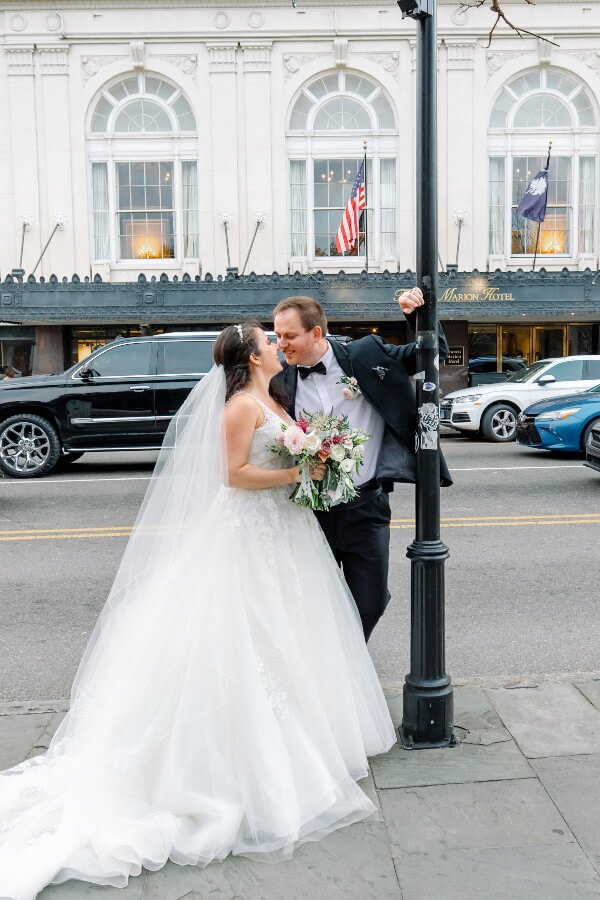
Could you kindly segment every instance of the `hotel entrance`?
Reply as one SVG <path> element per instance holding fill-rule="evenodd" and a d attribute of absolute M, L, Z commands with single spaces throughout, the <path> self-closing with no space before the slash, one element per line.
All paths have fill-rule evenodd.
<path fill-rule="evenodd" d="M 502 356 L 523 360 L 528 364 L 535 361 L 551 357 L 559 357 L 568 355 L 568 326 L 562 325 L 522 326 L 501 325 Z"/>
<path fill-rule="evenodd" d="M 598 352 L 596 345 L 598 341 L 598 326 L 590 323 L 526 325 L 508 323 L 504 324 L 469 325 L 469 361 L 481 360 L 481 365 L 487 364 L 487 371 L 496 371 L 508 374 L 516 367 L 529 364 L 541 359 Z"/>

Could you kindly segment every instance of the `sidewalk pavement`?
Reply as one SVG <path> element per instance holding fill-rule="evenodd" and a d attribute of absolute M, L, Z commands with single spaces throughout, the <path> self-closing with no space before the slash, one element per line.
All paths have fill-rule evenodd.
<path fill-rule="evenodd" d="M 323 841 L 302 846 L 290 861 L 275 866 L 234 857 L 203 870 L 169 864 L 161 871 L 132 878 L 125 890 L 97 887 L 74 881 L 42 891 L 41 900 L 78 900 L 89 897 L 128 900 L 339 900 L 542 900 L 569 900 L 582 897 L 600 897 L 600 679 L 582 683 L 564 682 L 522 683 L 507 687 L 467 686 L 455 688 L 455 725 L 462 742 L 456 749 L 405 751 L 396 746 L 387 755 L 371 760 L 372 776 L 363 785 L 378 807 L 371 819 L 335 832 Z M 64 705 L 37 703 L 0 706 L 0 770 L 44 750 L 64 713 Z M 387 695 L 395 723 L 401 720 L 402 693 Z"/>

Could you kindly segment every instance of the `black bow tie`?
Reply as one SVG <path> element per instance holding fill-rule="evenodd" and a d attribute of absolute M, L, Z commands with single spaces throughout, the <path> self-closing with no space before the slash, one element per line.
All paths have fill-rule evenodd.
<path fill-rule="evenodd" d="M 310 367 L 304 366 L 299 366 L 297 367 L 299 375 L 302 379 L 306 379 L 309 375 L 314 374 L 321 374 L 325 375 L 327 370 L 323 362 L 321 361 L 315 365 Z"/>

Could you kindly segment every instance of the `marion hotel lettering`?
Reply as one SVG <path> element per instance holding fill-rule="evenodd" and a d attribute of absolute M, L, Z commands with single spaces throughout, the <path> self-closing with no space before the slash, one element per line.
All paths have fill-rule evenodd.
<path fill-rule="evenodd" d="M 457 302 L 478 301 L 482 300 L 487 301 L 511 301 L 515 298 L 512 293 L 502 293 L 494 288 L 486 288 L 480 291 L 474 292 L 460 292 L 457 288 L 453 287 L 445 290 L 440 297 L 440 301 L 453 301 Z"/>

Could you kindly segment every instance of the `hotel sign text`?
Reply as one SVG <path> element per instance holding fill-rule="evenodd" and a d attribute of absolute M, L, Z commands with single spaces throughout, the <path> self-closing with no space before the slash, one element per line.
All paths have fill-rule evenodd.
<path fill-rule="evenodd" d="M 495 288 L 484 288 L 483 290 L 472 292 L 460 292 L 457 288 L 453 287 L 445 290 L 443 294 L 439 299 L 442 301 L 454 301 L 458 302 L 477 301 L 513 301 L 515 296 L 511 293 L 501 293 Z"/>

